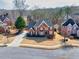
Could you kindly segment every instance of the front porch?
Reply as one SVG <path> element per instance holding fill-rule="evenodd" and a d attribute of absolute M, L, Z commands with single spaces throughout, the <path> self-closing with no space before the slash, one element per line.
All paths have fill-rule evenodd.
<path fill-rule="evenodd" d="M 28 37 L 50 37 L 50 35 L 52 39 L 54 35 L 53 31 L 44 30 L 36 31 L 32 30 L 34 31 L 31 31 L 25 35 Z"/>

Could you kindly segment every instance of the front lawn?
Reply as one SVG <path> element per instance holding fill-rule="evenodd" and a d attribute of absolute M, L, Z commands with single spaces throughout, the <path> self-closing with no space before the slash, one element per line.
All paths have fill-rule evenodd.
<path fill-rule="evenodd" d="M 1 34 L 0 35 L 0 44 L 4 44 L 5 43 L 9 44 L 10 43 L 14 40 L 14 36 L 10 36 L 7 38 L 8 37 Z"/>
<path fill-rule="evenodd" d="M 26 44 L 39 45 L 50 46 L 57 45 L 61 43 L 61 39 L 63 39 L 63 37 L 55 32 L 55 38 L 51 39 L 43 38 L 29 38 L 31 39 L 27 38 L 23 38 L 24 40 L 20 43 L 22 44 Z"/>

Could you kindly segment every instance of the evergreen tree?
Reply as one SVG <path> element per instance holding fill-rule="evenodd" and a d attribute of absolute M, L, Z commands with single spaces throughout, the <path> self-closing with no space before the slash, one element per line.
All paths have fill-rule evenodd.
<path fill-rule="evenodd" d="M 21 16 L 19 16 L 16 21 L 15 24 L 16 28 L 20 30 L 23 30 L 21 29 L 25 28 L 26 24 L 24 20 Z"/>

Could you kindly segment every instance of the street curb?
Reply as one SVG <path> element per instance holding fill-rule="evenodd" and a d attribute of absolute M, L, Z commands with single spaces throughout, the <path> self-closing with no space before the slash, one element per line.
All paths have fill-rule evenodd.
<path fill-rule="evenodd" d="M 63 44 L 54 45 L 54 46 L 32 45 L 32 44 L 20 44 L 20 46 L 19 47 L 23 47 L 23 48 L 35 48 L 35 49 L 55 50 L 55 49 L 58 49 L 64 47 L 64 46 L 79 47 L 79 44 L 66 44 L 66 45 Z M 9 47 L 8 45 L 10 44 L 0 44 L 0 47 Z M 11 46 L 10 47 L 11 47 Z"/>
<path fill-rule="evenodd" d="M 53 46 L 47 46 L 37 45 L 25 44 L 21 44 L 20 47 L 27 48 L 33 48 L 40 49 L 53 50 L 61 48 L 65 46 L 72 47 L 79 47 L 79 44 L 71 44 L 63 45 L 65 44 L 60 44 Z"/>
<path fill-rule="evenodd" d="M 0 47 L 7 47 L 9 45 L 5 44 L 0 44 Z"/>
<path fill-rule="evenodd" d="M 67 44 L 74 47 L 79 47 L 79 44 Z"/>
<path fill-rule="evenodd" d="M 52 50 L 57 49 L 62 47 L 62 45 L 60 44 L 53 46 L 47 46 L 37 45 L 25 44 L 21 44 L 20 47 L 28 48 L 32 48 L 41 49 Z"/>

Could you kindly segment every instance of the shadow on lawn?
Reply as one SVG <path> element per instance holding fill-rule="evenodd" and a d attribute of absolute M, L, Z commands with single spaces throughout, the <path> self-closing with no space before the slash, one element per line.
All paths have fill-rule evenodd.
<path fill-rule="evenodd" d="M 39 43 L 45 41 L 49 40 L 53 40 L 54 39 L 54 35 L 52 38 L 50 38 L 45 35 L 32 35 L 32 36 L 28 34 L 27 34 L 23 37 L 28 40 L 33 40 Z M 50 35 L 50 37 L 51 37 L 51 36 Z"/>
<path fill-rule="evenodd" d="M 46 38 L 48 37 L 24 37 L 24 38 L 29 40 L 33 40 L 39 43 L 44 41 L 51 40 L 51 39 Z"/>

